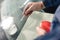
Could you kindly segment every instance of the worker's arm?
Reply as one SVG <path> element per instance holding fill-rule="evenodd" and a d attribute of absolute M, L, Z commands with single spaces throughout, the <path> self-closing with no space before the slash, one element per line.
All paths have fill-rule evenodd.
<path fill-rule="evenodd" d="M 33 11 L 37 11 L 42 9 L 45 8 L 43 2 L 42 1 L 40 2 L 31 2 L 26 5 L 24 9 L 24 14 L 26 15 L 30 15 Z"/>
<path fill-rule="evenodd" d="M 58 6 L 60 4 L 60 0 L 44 0 L 40 2 L 34 2 L 28 3 L 24 9 L 25 14 L 24 12 L 25 15 L 30 15 L 33 11 L 37 11 L 42 9 L 47 8 L 54 6 Z"/>
<path fill-rule="evenodd" d="M 49 7 L 56 6 L 60 5 L 60 0 L 43 0 L 43 4 L 44 4 L 46 8 Z"/>

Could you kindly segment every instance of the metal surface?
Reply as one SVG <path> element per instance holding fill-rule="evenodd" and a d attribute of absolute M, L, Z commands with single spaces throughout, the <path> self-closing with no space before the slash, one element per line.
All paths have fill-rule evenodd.
<path fill-rule="evenodd" d="M 1 21 L 1 4 L 3 1 L 4 0 L 0 0 L 0 23 Z"/>

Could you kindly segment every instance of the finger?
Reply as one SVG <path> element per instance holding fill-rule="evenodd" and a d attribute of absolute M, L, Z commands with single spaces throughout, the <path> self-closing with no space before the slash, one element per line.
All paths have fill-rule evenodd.
<path fill-rule="evenodd" d="M 27 4 L 24 9 L 23 12 L 23 14 L 24 16 L 26 11 L 29 7 L 29 5 Z"/>
<path fill-rule="evenodd" d="M 31 14 L 32 11 L 33 13 L 33 7 L 32 9 L 33 5 L 27 9 L 25 13 L 25 15 Z"/>
<path fill-rule="evenodd" d="M 33 4 L 31 3 L 30 3 L 26 5 L 23 11 L 23 15 L 26 15 L 27 16 L 25 13 L 28 8 Z"/>
<path fill-rule="evenodd" d="M 23 15 L 30 16 L 31 15 L 33 11 L 31 11 L 27 14 L 23 14 Z"/>
<path fill-rule="evenodd" d="M 26 11 L 32 4 L 33 3 L 29 3 L 25 6 L 24 11 Z"/>
<path fill-rule="evenodd" d="M 30 16 L 31 15 L 33 11 L 31 11 L 26 15 Z"/>
<path fill-rule="evenodd" d="M 36 27 L 36 30 L 40 30 L 40 28 L 38 27 Z"/>
<path fill-rule="evenodd" d="M 45 30 L 42 29 L 38 27 L 36 28 L 37 30 L 39 36 L 40 34 L 40 36 L 45 34 L 46 33 Z"/>

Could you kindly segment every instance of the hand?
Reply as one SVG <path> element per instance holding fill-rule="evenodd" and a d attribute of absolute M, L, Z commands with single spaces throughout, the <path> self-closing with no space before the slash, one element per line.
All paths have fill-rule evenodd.
<path fill-rule="evenodd" d="M 45 35 L 46 31 L 43 29 L 39 27 L 36 27 L 37 32 L 39 36 Z"/>
<path fill-rule="evenodd" d="M 28 3 L 24 9 L 24 15 L 31 15 L 32 12 L 35 11 L 41 10 L 43 7 L 43 2 L 32 2 Z"/>

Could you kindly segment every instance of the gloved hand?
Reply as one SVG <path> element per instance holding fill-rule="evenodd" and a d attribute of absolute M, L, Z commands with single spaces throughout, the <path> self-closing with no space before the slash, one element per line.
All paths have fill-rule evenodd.
<path fill-rule="evenodd" d="M 40 35 L 44 35 L 46 33 L 50 32 L 50 28 L 51 24 L 49 21 L 42 21 L 40 26 L 38 28 L 37 26 L 37 31 L 39 35 L 40 37 Z"/>

